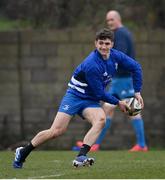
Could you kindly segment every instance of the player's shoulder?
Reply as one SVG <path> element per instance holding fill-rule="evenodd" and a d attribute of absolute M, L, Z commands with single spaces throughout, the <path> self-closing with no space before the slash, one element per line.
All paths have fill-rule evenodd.
<path fill-rule="evenodd" d="M 116 49 L 112 48 L 110 51 L 111 55 L 115 57 L 118 56 L 120 56 L 124 53 Z"/>
<path fill-rule="evenodd" d="M 118 62 L 120 62 L 122 60 L 125 55 L 124 53 L 120 51 L 113 48 L 112 48 L 110 52 L 111 55 L 109 56 L 111 57 L 113 61 Z"/>
<path fill-rule="evenodd" d="M 95 54 L 95 50 L 93 50 L 93 52 L 92 50 L 86 58 L 87 60 L 91 60 L 92 59 L 96 56 Z"/>
<path fill-rule="evenodd" d="M 83 62 L 83 66 L 84 66 L 86 70 L 88 70 L 92 69 L 97 68 L 98 64 L 96 62 L 97 56 L 95 52 L 96 51 L 92 51 L 84 60 Z"/>

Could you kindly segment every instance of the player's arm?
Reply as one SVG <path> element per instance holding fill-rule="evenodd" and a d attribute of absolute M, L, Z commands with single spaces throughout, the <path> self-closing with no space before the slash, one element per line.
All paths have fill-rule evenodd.
<path fill-rule="evenodd" d="M 102 79 L 102 76 L 100 72 L 94 68 L 89 68 L 86 72 L 86 79 L 88 83 L 88 84 L 92 90 L 92 92 L 97 99 L 116 105 L 118 104 L 119 100 L 115 97 L 111 95 L 104 91 L 104 88 L 103 83 L 101 77 Z"/>
<path fill-rule="evenodd" d="M 138 62 L 126 55 L 122 53 L 118 53 L 120 54 L 120 64 L 122 68 L 130 72 L 131 72 L 133 80 L 133 85 L 135 92 L 135 96 L 139 103 L 141 103 L 143 109 L 144 105 L 143 99 L 140 92 L 142 87 L 142 70 L 141 66 Z"/>
<path fill-rule="evenodd" d="M 128 107 L 125 101 L 121 101 L 107 92 L 105 90 L 104 92 L 104 87 L 102 83 L 101 75 L 102 74 L 97 72 L 99 71 L 96 71 L 91 68 L 91 69 L 86 72 L 86 79 L 88 83 L 88 84 L 92 90 L 93 93 L 98 99 L 111 104 L 118 105 L 121 110 L 121 111 L 126 112 L 126 110 Z"/>

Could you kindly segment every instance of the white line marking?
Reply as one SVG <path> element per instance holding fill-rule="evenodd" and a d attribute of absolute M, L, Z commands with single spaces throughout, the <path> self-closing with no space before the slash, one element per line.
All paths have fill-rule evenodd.
<path fill-rule="evenodd" d="M 49 162 L 58 163 L 62 163 L 62 161 L 60 160 L 54 160 Z"/>
<path fill-rule="evenodd" d="M 36 179 L 45 178 L 54 177 L 58 177 L 63 175 L 65 174 L 53 174 L 55 175 L 51 174 L 53 175 L 46 175 L 33 177 L 29 177 L 28 179 Z"/>

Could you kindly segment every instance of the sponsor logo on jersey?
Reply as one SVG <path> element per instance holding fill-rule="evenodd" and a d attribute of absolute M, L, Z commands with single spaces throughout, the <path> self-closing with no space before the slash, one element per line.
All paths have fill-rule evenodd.
<path fill-rule="evenodd" d="M 69 105 L 64 105 L 63 110 L 67 110 L 66 111 L 69 109 Z"/>
<path fill-rule="evenodd" d="M 115 68 L 117 71 L 118 67 L 118 63 L 115 63 Z"/>
<path fill-rule="evenodd" d="M 109 74 L 106 72 L 104 72 L 103 76 L 107 76 Z"/>

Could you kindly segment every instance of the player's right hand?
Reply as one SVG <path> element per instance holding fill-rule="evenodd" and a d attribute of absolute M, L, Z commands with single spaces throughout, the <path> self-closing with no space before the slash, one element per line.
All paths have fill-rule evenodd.
<path fill-rule="evenodd" d="M 143 110 L 144 107 L 144 102 L 142 97 L 140 93 L 141 92 L 137 92 L 136 94 L 135 92 L 135 97 L 141 105 Z"/>
<path fill-rule="evenodd" d="M 126 113 L 129 108 L 129 107 L 126 102 L 127 101 L 121 100 L 123 101 L 119 101 L 118 105 L 121 111 L 125 113 Z"/>

